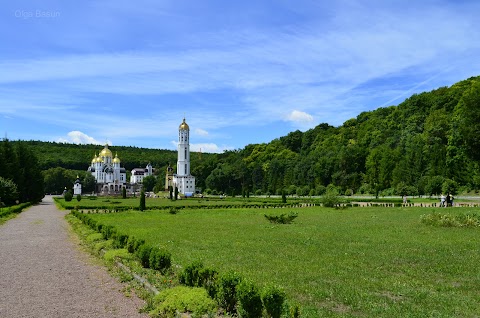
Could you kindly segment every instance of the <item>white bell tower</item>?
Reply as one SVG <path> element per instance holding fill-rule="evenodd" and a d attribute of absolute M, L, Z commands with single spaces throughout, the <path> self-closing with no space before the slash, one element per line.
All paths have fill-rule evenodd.
<path fill-rule="evenodd" d="M 174 185 L 178 187 L 180 193 L 184 194 L 186 196 L 190 196 L 195 194 L 195 177 L 191 176 L 190 171 L 190 160 L 189 137 L 189 127 L 184 118 L 182 122 L 179 127 L 178 144 L 177 149 L 178 153 L 177 158 L 177 172 L 174 176 Z"/>

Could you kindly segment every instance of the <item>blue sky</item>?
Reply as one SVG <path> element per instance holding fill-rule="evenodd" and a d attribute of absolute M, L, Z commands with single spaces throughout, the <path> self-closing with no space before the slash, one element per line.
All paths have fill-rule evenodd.
<path fill-rule="evenodd" d="M 304 131 L 322 123 L 338 126 L 362 112 L 399 103 L 414 93 L 435 89 L 480 74 L 480 1 L 313 1 L 307 0 L 285 1 L 163 0 L 27 1 L 2 2 L 0 14 L 0 132 L 11 139 L 59 141 L 121 145 L 174 150 L 179 126 L 184 116 L 191 129 L 191 149 L 206 152 L 222 152 L 227 149 L 238 149 L 252 143 L 268 142 L 297 129 Z"/>

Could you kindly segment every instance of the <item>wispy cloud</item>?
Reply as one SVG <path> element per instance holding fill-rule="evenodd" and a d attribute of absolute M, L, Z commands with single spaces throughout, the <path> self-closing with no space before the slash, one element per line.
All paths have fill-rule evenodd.
<path fill-rule="evenodd" d="M 198 20 L 188 19 L 194 8 L 167 1 L 157 4 L 149 0 L 148 5 L 108 2 L 91 3 L 85 22 L 90 26 L 103 23 L 104 28 L 92 37 L 99 42 L 82 52 L 79 47 L 90 44 L 89 35 L 69 24 L 68 28 L 82 39 L 76 45 L 64 35 L 59 37 L 57 45 L 76 49 L 54 50 L 24 58 L 0 57 L 0 113 L 10 117 L 41 121 L 46 124 L 81 131 L 88 135 L 115 140 L 155 138 L 167 138 L 166 144 L 176 133 L 180 119 L 186 112 L 196 137 L 202 142 L 225 137 L 229 131 L 226 127 L 241 126 L 250 131 L 254 127 L 287 121 L 296 127 L 311 128 L 322 121 L 337 125 L 361 112 L 394 102 L 420 90 L 426 90 L 471 76 L 480 74 L 480 65 L 476 62 L 480 48 L 480 32 L 474 32 L 480 25 L 474 12 L 480 11 L 480 5 L 474 2 L 451 3 L 447 1 L 437 5 L 422 3 L 411 7 L 389 2 L 372 2 L 338 1 L 326 3 L 301 2 L 295 5 L 276 5 L 289 20 L 278 24 L 275 19 L 264 21 L 249 20 L 244 24 L 232 24 L 219 29 L 211 17 L 219 14 L 205 3 L 194 7 L 206 15 L 199 17 L 204 24 L 196 31 Z M 145 25 L 131 25 L 126 17 L 133 12 L 145 18 Z M 255 10 L 266 10 L 261 4 L 231 4 L 232 18 L 236 18 L 236 6 L 256 5 Z M 212 143 L 202 147 L 215 152 L 229 148 Z M 391 78 L 396 78 L 396 85 L 385 86 L 377 84 Z M 132 42 L 124 42 L 116 30 L 129 30 L 125 36 Z M 150 34 L 148 28 L 152 28 L 169 38 Z M 72 19 L 81 19 L 72 11 Z M 84 8 L 79 11 L 83 16 L 88 10 Z M 158 15 L 166 18 L 158 23 Z M 63 10 L 62 18 L 69 15 Z M 244 139 L 239 145 L 248 144 Z"/>

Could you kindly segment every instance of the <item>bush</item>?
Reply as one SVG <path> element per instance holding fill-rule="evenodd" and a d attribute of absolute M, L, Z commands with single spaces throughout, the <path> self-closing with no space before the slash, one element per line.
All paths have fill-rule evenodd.
<path fill-rule="evenodd" d="M 216 309 L 214 301 L 209 297 L 203 288 L 194 288 L 182 286 L 178 286 L 173 288 L 164 290 L 154 297 L 154 305 L 157 307 L 149 313 L 153 317 L 167 317 L 169 318 L 178 317 L 180 313 L 188 312 L 197 317 L 204 315 L 213 315 Z"/>
<path fill-rule="evenodd" d="M 128 235 L 118 233 L 115 237 L 114 244 L 115 247 L 118 248 L 122 248 L 126 246 L 128 239 Z"/>
<path fill-rule="evenodd" d="M 199 261 L 194 261 L 193 263 L 185 267 L 179 278 L 181 284 L 182 284 L 193 287 L 198 287 L 199 275 L 200 272 L 204 267 L 203 263 Z"/>
<path fill-rule="evenodd" d="M 334 207 L 340 204 L 341 202 L 340 198 L 337 191 L 334 189 L 330 189 L 322 196 L 321 200 L 320 200 L 324 207 Z"/>
<path fill-rule="evenodd" d="M 284 291 L 274 286 L 267 286 L 262 292 L 261 296 L 262 302 L 266 312 L 267 316 L 273 318 L 280 318 L 282 313 L 286 295 Z"/>
<path fill-rule="evenodd" d="M 77 201 L 81 201 L 82 198 L 80 194 L 77 194 L 76 199 Z"/>
<path fill-rule="evenodd" d="M 135 253 L 138 250 L 139 246 L 143 245 L 144 244 L 144 240 L 139 240 L 132 236 L 129 236 L 127 240 L 126 245 L 127 250 L 131 253 Z"/>
<path fill-rule="evenodd" d="M 150 255 L 152 248 L 152 247 L 146 244 L 142 244 L 137 250 L 137 256 L 139 259 L 143 267 L 148 268 L 150 267 L 149 258 L 150 260 Z"/>
<path fill-rule="evenodd" d="M 68 202 L 72 201 L 73 197 L 72 193 L 69 191 L 67 191 L 64 196 L 65 201 Z"/>
<path fill-rule="evenodd" d="M 216 298 L 219 305 L 228 313 L 233 314 L 236 312 L 237 296 L 237 287 L 242 280 L 241 276 L 235 272 L 230 271 L 220 276 L 218 284 L 218 289 Z"/>
<path fill-rule="evenodd" d="M 253 283 L 248 280 L 243 280 L 237 287 L 237 297 L 239 304 L 237 311 L 242 318 L 256 318 L 261 317 L 263 308 L 261 297 L 258 289 Z"/>
<path fill-rule="evenodd" d="M 180 283 L 193 287 L 204 287 L 207 291 L 211 298 L 215 298 L 217 291 L 217 282 L 218 272 L 213 269 L 204 267 L 203 263 L 196 261 L 186 267 L 179 277 Z"/>
<path fill-rule="evenodd" d="M 363 183 L 358 190 L 358 193 L 363 194 L 373 194 L 374 192 L 374 191 L 371 185 L 367 183 Z"/>
<path fill-rule="evenodd" d="M 267 220 L 271 223 L 278 224 L 288 224 L 292 223 L 294 219 L 298 216 L 298 213 L 294 212 L 292 212 L 288 213 L 288 215 L 284 213 L 278 216 L 274 215 L 264 215 Z"/>
<path fill-rule="evenodd" d="M 115 232 L 113 226 L 108 225 L 101 227 L 101 233 L 102 233 L 104 238 L 107 239 L 111 238 Z"/>
<path fill-rule="evenodd" d="M 315 194 L 318 195 L 324 195 L 326 192 L 326 187 L 322 185 L 317 185 L 315 189 Z"/>
<path fill-rule="evenodd" d="M 163 249 L 153 248 L 150 250 L 149 263 L 150 268 L 157 270 L 164 271 L 170 268 L 171 264 L 171 253 Z"/>

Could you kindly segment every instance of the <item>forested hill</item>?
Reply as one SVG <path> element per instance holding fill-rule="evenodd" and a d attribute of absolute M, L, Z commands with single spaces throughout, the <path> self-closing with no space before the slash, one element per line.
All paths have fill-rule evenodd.
<path fill-rule="evenodd" d="M 399 105 L 382 108 L 362 113 L 337 128 L 324 123 L 306 132 L 296 131 L 265 144 L 251 144 L 242 149 L 218 154 L 192 154 L 192 174 L 196 176 L 197 187 L 232 194 L 238 194 L 247 189 L 251 192 L 278 193 L 285 188 L 289 193 L 308 194 L 321 194 L 327 185 L 334 185 L 343 193 L 375 193 L 382 190 L 384 194 L 416 193 L 425 194 L 440 193 L 446 185 L 448 191 L 480 189 L 480 176 L 478 162 L 480 155 L 480 77 L 474 77 L 452 85 L 412 96 Z M 60 166 L 69 169 L 86 170 L 91 160 L 103 147 L 92 145 L 77 145 L 30 141 L 26 142 L 37 156 L 43 169 Z M 111 150 L 119 156 L 127 170 L 144 166 L 150 161 L 155 168 L 164 168 L 169 163 L 176 165 L 176 151 L 112 146 Z"/>
<path fill-rule="evenodd" d="M 36 141 L 10 141 L 13 143 L 21 143 L 27 145 L 37 157 L 42 170 L 59 167 L 75 170 L 87 170 L 88 167 L 94 156 L 99 154 L 104 147 L 99 145 L 82 145 L 63 143 Z M 143 148 L 123 146 L 108 146 L 115 157 L 116 153 L 121 161 L 121 166 L 129 170 L 138 167 L 145 167 L 149 162 L 154 166 L 159 167 L 168 166 L 169 162 L 172 166 L 176 165 L 176 151 Z"/>
<path fill-rule="evenodd" d="M 240 192 L 242 185 L 252 190 L 260 189 L 264 192 L 277 193 L 283 188 L 301 194 L 322 193 L 327 185 L 332 184 L 344 193 L 370 192 L 382 191 L 386 194 L 416 193 L 425 194 L 439 193 L 443 190 L 452 191 L 478 189 L 480 185 L 478 162 L 480 155 L 480 76 L 457 83 L 450 87 L 443 87 L 430 92 L 415 94 L 399 105 L 362 113 L 338 127 L 322 124 L 305 132 L 296 131 L 266 144 L 249 145 L 242 150 L 219 155 L 220 162 L 206 180 L 206 186 L 213 189 Z"/>

